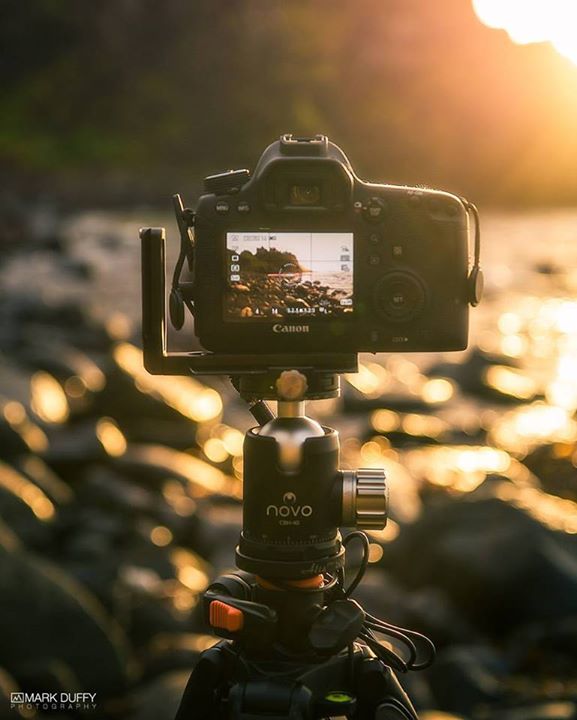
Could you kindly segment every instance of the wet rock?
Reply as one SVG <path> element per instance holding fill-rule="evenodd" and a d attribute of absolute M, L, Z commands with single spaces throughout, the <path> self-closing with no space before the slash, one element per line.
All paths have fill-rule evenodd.
<path fill-rule="evenodd" d="M 105 386 L 94 398 L 92 412 L 114 418 L 130 442 L 162 442 L 173 447 L 186 448 L 194 445 L 197 425 L 193 418 L 186 416 L 163 400 L 161 396 L 162 388 L 170 384 L 165 382 L 168 378 L 151 378 L 149 382 L 150 391 L 147 391 L 139 381 L 139 375 L 146 371 L 134 367 L 135 375 L 125 372 L 116 365 L 107 371 Z M 183 381 L 181 398 L 185 397 L 187 378 L 178 378 L 174 386 L 178 394 L 178 381 Z M 187 393 L 193 396 L 198 383 L 192 379 Z M 191 397 L 188 407 L 182 409 L 193 412 L 194 397 Z M 155 392 L 156 385 L 160 391 Z"/>
<path fill-rule="evenodd" d="M 534 270 L 538 273 L 544 275 L 555 275 L 563 273 L 564 269 L 553 261 L 542 260 L 544 261 L 539 262 L 534 265 Z"/>
<path fill-rule="evenodd" d="M 6 192 L 0 193 L 0 244 L 3 253 L 8 253 L 20 250 L 30 242 L 32 234 L 29 223 L 26 204 L 15 196 Z"/>
<path fill-rule="evenodd" d="M 492 720 L 577 720 L 577 704 L 573 702 L 554 702 L 552 703 L 545 703 L 529 706 L 524 706 L 506 710 L 496 711 L 492 716 Z"/>
<path fill-rule="evenodd" d="M 428 671 L 428 676 L 437 705 L 450 712 L 467 716 L 474 715 L 477 708 L 484 706 L 493 706 L 504 696 L 504 689 L 501 681 L 507 671 L 505 665 L 496 653 L 485 646 L 461 646 L 457 645 L 439 652 L 434 664 Z"/>
<path fill-rule="evenodd" d="M 575 659 L 577 655 L 577 617 L 568 617 L 545 623 L 532 623 L 525 627 L 520 628 L 509 640 L 507 654 L 511 665 L 517 674 L 523 674 L 535 678 L 555 678 L 558 683 L 558 690 L 561 695 L 566 691 L 564 683 L 571 684 L 575 675 Z M 577 688 L 573 689 L 577 697 Z"/>
<path fill-rule="evenodd" d="M 49 431 L 50 444 L 49 449 L 43 454 L 43 459 L 57 475 L 64 479 L 74 487 L 77 483 L 84 469 L 91 464 L 112 462 L 116 455 L 125 451 L 127 445 L 126 440 L 117 425 L 110 418 L 99 418 L 79 422 L 65 427 L 58 427 Z"/>
<path fill-rule="evenodd" d="M 469 621 L 490 635 L 509 632 L 525 623 L 539 619 L 543 621 L 574 615 L 577 611 L 577 558 L 565 545 L 564 537 L 513 503 L 516 491 L 512 489 L 509 501 L 496 498 L 475 499 L 474 494 L 463 499 L 430 506 L 412 526 L 405 527 L 397 539 L 390 543 L 381 563 L 400 581 L 412 588 L 430 585 L 443 589 Z M 531 496 L 521 495 L 521 499 L 531 497 L 537 503 L 545 498 L 536 489 Z"/>
<path fill-rule="evenodd" d="M 0 401 L 0 459 L 11 461 L 30 452 L 41 452 L 45 450 L 48 444 L 47 436 L 37 424 L 31 421 L 23 404 L 13 400 Z"/>
<path fill-rule="evenodd" d="M 96 600 L 85 590 L 55 566 L 17 551 L 8 552 L 1 550 L 0 555 L 0 632 L 3 640 L 0 646 L 0 663 L 22 686 L 30 671 L 30 660 L 34 660 L 34 674 L 49 673 L 55 662 L 73 668 L 80 689 L 91 691 L 97 688 L 102 697 L 124 691 L 132 669 L 130 656 L 123 632 L 110 619 Z"/>
<path fill-rule="evenodd" d="M 20 456 L 18 459 L 13 461 L 12 465 L 44 492 L 49 499 L 56 505 L 62 508 L 70 503 L 74 500 L 74 492 L 71 487 L 55 474 L 39 456 L 29 454 Z"/>
<path fill-rule="evenodd" d="M 114 459 L 114 466 L 131 477 L 140 478 L 142 482 L 159 483 L 171 476 L 187 483 L 192 497 L 204 497 L 210 494 L 222 495 L 230 497 L 240 497 L 240 483 L 237 479 L 230 476 L 206 462 L 192 455 L 158 445 L 130 445 L 123 454 Z"/>
<path fill-rule="evenodd" d="M 106 378 L 104 373 L 96 362 L 87 354 L 65 342 L 54 338 L 50 340 L 41 337 L 19 349 L 16 355 L 20 364 L 24 364 L 33 370 L 41 370 L 48 373 L 62 384 L 74 414 L 78 414 L 82 411 L 86 412 L 90 406 L 89 402 L 92 395 L 101 391 L 106 383 Z"/>
<path fill-rule="evenodd" d="M 57 513 L 57 508 L 41 489 L 13 467 L 0 462 L 0 516 L 3 522 L 26 547 L 44 549 L 51 546 L 54 535 L 54 524 Z"/>
<path fill-rule="evenodd" d="M 531 402 L 538 394 L 537 384 L 519 368 L 519 364 L 508 356 L 487 353 L 475 347 L 468 354 L 464 361 L 457 363 L 442 362 L 429 368 L 428 374 L 439 377 L 449 378 L 457 382 L 464 392 L 489 400 L 507 402 Z"/>
<path fill-rule="evenodd" d="M 113 326 L 98 320 L 94 314 L 87 306 L 72 298 L 48 298 L 35 292 L 13 293 L 8 294 L 0 310 L 3 346 L 16 348 L 31 345 L 41 340 L 48 344 L 57 340 L 71 344 L 75 347 L 87 351 L 107 351 L 116 339 Z"/>
<path fill-rule="evenodd" d="M 11 708 L 11 693 L 19 690 L 17 683 L 11 675 L 0 667 L 0 720 L 13 720 L 14 717 L 26 717 L 25 713 L 16 708 Z"/>
<path fill-rule="evenodd" d="M 538 446 L 524 458 L 523 462 L 540 480 L 544 489 L 551 494 L 577 501 L 577 444 L 560 442 Z"/>

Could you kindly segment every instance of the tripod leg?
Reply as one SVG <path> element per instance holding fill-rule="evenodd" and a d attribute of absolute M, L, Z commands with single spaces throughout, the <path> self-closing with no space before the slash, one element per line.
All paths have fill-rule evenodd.
<path fill-rule="evenodd" d="M 176 715 L 174 720 L 215 720 L 224 717 L 222 703 L 222 690 L 226 688 L 226 662 L 223 649 L 220 643 L 202 653 L 188 681 Z"/>
<path fill-rule="evenodd" d="M 411 702 L 399 683 L 392 670 L 376 658 L 364 658 L 356 670 L 357 698 L 358 702 L 356 716 L 356 720 L 419 720 L 416 712 Z"/>

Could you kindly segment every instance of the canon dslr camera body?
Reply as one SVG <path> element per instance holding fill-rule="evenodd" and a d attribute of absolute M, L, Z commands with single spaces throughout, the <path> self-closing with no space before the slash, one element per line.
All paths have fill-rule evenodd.
<path fill-rule="evenodd" d="M 469 260 L 469 211 L 475 207 L 453 194 L 429 189 L 367 183 L 357 178 L 344 152 L 324 136 L 301 138 L 285 135 L 265 149 L 252 176 L 247 170 L 233 171 L 205 178 L 205 190 L 193 215 L 194 241 L 191 283 L 173 284 L 171 315 L 185 302 L 194 312 L 196 334 L 205 349 L 222 353 L 429 351 L 460 350 L 468 345 L 468 304 L 476 304 L 480 295 L 479 238 L 476 232 L 474 262 Z"/>

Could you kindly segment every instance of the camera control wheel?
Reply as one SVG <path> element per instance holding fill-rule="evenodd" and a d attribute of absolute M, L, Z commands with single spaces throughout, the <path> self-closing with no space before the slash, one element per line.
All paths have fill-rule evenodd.
<path fill-rule="evenodd" d="M 425 303 L 425 290 L 419 279 L 413 274 L 403 271 L 395 271 L 387 274 L 378 281 L 374 294 L 374 301 L 378 312 L 387 319 L 394 322 L 407 322 L 421 313 Z"/>

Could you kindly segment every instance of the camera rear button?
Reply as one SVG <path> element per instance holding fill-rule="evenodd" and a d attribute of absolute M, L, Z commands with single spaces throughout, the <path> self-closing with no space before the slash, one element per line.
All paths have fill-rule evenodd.
<path fill-rule="evenodd" d="M 380 265 L 381 259 L 379 255 L 370 255 L 369 258 L 369 265 L 374 266 Z"/>
<path fill-rule="evenodd" d="M 374 197 L 368 201 L 364 211 L 365 219 L 371 222 L 378 223 L 382 221 L 384 214 L 385 208 L 385 204 L 380 198 Z"/>
<path fill-rule="evenodd" d="M 215 208 L 217 213 L 222 214 L 228 213 L 229 209 L 229 204 L 226 202 L 221 200 L 216 203 Z"/>
<path fill-rule="evenodd" d="M 379 233 L 371 233 L 369 236 L 369 243 L 373 245 L 378 245 L 381 240 L 381 237 Z"/>
<path fill-rule="evenodd" d="M 239 202 L 237 206 L 237 210 L 239 213 L 243 213 L 245 214 L 250 212 L 251 208 L 248 202 L 242 201 L 244 202 Z"/>

